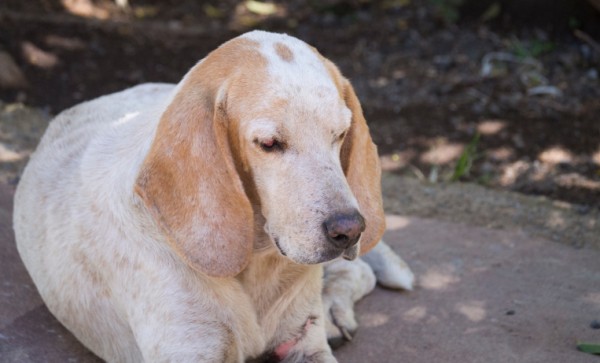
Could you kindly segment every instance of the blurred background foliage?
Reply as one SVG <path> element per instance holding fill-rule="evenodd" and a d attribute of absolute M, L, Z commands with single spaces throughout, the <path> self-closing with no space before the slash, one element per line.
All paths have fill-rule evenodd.
<path fill-rule="evenodd" d="M 6 113 L 17 105 L 37 108 L 49 116 L 76 103 L 146 81 L 177 82 L 191 66 L 224 41 L 251 29 L 285 32 L 305 40 L 334 61 L 351 80 L 361 100 L 386 171 L 420 179 L 424 182 L 466 181 L 529 194 L 542 195 L 584 206 L 582 210 L 600 207 L 600 0 L 303 0 L 281 1 L 245 0 L 1 0 L 0 5 L 0 99 Z M 0 151 L 0 162 L 9 165 L 20 158 L 8 141 Z M 10 137 L 27 136 L 24 131 Z"/>

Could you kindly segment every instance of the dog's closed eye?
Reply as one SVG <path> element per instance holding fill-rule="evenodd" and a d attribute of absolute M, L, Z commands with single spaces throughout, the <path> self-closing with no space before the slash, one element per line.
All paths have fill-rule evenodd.
<path fill-rule="evenodd" d="M 269 139 L 259 140 L 255 140 L 255 142 L 264 152 L 268 152 L 269 153 L 278 151 L 282 153 L 285 149 L 285 143 L 277 139 L 273 138 L 267 138 Z"/>

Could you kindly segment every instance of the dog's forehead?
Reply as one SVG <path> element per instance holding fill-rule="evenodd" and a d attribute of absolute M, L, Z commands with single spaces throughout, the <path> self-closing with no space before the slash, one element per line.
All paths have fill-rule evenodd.
<path fill-rule="evenodd" d="M 259 51 L 267 61 L 267 71 L 270 77 L 278 83 L 284 84 L 290 86 L 300 86 L 305 89 L 312 90 L 321 90 L 322 95 L 330 92 L 334 95 L 338 95 L 338 91 L 329 71 L 316 50 L 299 39 L 283 34 L 278 34 L 261 31 L 253 31 L 242 36 L 242 37 L 253 41 L 258 44 Z"/>
<path fill-rule="evenodd" d="M 330 127 L 339 128 L 349 127 L 351 113 L 341 96 L 341 91 L 334 78 L 333 70 L 328 68 L 321 55 L 312 47 L 296 38 L 282 34 L 277 34 L 260 31 L 253 31 L 240 37 L 253 41 L 256 45 L 257 49 L 266 62 L 267 83 L 265 87 L 271 95 L 277 97 L 278 102 L 267 101 L 272 111 L 279 109 L 287 115 L 286 119 L 291 120 L 295 119 L 292 114 L 296 111 L 301 111 L 304 117 L 312 118 L 318 115 L 326 121 Z M 284 107 L 273 107 L 277 104 Z"/>

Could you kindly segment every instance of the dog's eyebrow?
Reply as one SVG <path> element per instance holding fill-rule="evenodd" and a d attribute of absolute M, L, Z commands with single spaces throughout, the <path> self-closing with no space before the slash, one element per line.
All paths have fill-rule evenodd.
<path fill-rule="evenodd" d="M 254 139 L 259 138 L 259 139 L 274 138 L 282 141 L 285 137 L 284 133 L 280 126 L 275 122 L 271 120 L 265 119 L 257 119 L 250 122 L 247 131 L 247 137 Z"/>

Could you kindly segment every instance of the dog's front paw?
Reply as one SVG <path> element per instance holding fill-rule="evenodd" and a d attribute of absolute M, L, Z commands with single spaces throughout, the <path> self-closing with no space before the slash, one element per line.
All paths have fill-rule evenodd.
<path fill-rule="evenodd" d="M 379 284 L 385 287 L 393 289 L 399 289 L 412 290 L 414 283 L 414 274 L 400 256 L 395 253 L 384 241 L 380 241 L 370 252 L 361 257 L 372 269 L 376 277 Z"/>
<path fill-rule="evenodd" d="M 376 280 L 372 270 L 366 263 L 360 260 L 350 261 L 339 259 L 326 264 L 324 269 L 323 302 L 325 313 L 325 326 L 329 343 L 332 348 L 337 348 L 347 341 L 351 340 L 358 326 L 354 314 L 354 303 L 373 290 Z"/>

